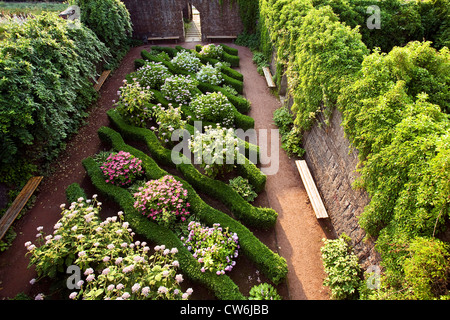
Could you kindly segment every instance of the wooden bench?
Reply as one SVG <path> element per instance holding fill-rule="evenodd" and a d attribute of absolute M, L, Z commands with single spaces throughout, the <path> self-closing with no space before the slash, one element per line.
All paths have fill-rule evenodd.
<path fill-rule="evenodd" d="M 305 160 L 295 160 L 296 165 L 306 189 L 309 198 L 317 218 L 319 219 L 328 218 L 328 215 L 325 208 L 319 193 L 315 184 Z"/>
<path fill-rule="evenodd" d="M 269 88 L 276 88 L 276 85 L 273 80 L 272 75 L 268 67 L 263 67 L 263 71 L 266 79 L 267 84 Z"/>
<path fill-rule="evenodd" d="M 12 204 L 0 220 L 0 241 L 4 237 L 8 230 L 24 207 L 35 190 L 40 183 L 43 178 L 42 175 L 38 177 L 33 177 L 29 179 L 27 183 L 16 198 Z"/>
<path fill-rule="evenodd" d="M 97 82 L 94 86 L 95 91 L 99 91 L 101 87 L 104 83 L 111 72 L 111 70 L 105 70 L 107 71 L 103 71 L 103 72 L 97 81 Z"/>
<path fill-rule="evenodd" d="M 208 36 L 206 37 L 210 42 L 212 38 L 213 39 L 232 39 L 233 43 L 236 38 L 237 40 L 237 36 Z"/>
<path fill-rule="evenodd" d="M 167 37 L 148 37 L 148 39 L 147 40 L 152 42 L 153 45 L 154 41 L 172 40 L 175 40 L 176 43 L 178 43 L 178 40 L 181 38 L 178 36 L 171 36 Z"/>

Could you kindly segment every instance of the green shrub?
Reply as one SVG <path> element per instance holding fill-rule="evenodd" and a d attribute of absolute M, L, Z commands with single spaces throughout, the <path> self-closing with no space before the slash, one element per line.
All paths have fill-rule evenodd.
<path fill-rule="evenodd" d="M 0 143 L 2 147 L 0 153 L 2 182 L 19 184 L 37 168 L 33 165 L 37 163 L 45 165 L 55 158 L 63 146 L 67 137 L 77 131 L 86 113 L 87 108 L 94 102 L 97 96 L 89 79 L 96 77 L 96 64 L 109 56 L 109 51 L 91 30 L 80 24 L 75 28 L 69 26 L 68 22 L 52 14 L 44 14 L 28 20 L 22 24 L 14 23 L 2 24 L 0 55 L 0 71 L 2 75 L 0 83 Z"/>
<path fill-rule="evenodd" d="M 149 61 L 145 63 L 142 67 L 138 68 L 135 72 L 131 74 L 131 78 L 135 78 L 137 82 L 139 82 L 142 87 L 146 87 L 148 86 L 153 89 L 159 89 L 164 83 L 165 79 L 171 75 L 167 67 L 160 62 Z"/>
<path fill-rule="evenodd" d="M 253 191 L 253 189 L 248 180 L 240 176 L 236 177 L 236 178 L 229 180 L 229 185 L 239 193 L 246 201 L 251 202 L 257 197 L 257 193 Z"/>
<path fill-rule="evenodd" d="M 161 86 L 160 90 L 165 99 L 171 102 L 178 104 L 186 104 L 195 98 L 195 94 L 197 91 L 195 90 L 198 83 L 196 79 L 189 76 L 179 75 L 174 75 L 166 78 L 163 85 Z"/>
<path fill-rule="evenodd" d="M 293 156 L 302 157 L 306 151 L 301 147 L 302 143 L 302 131 L 298 127 L 294 125 L 294 120 L 292 115 L 286 107 L 282 107 L 274 111 L 273 118 L 275 124 L 276 124 L 280 131 L 282 146 L 289 156 Z"/>
<path fill-rule="evenodd" d="M 194 73 L 198 72 L 201 66 L 201 63 L 199 58 L 192 52 L 188 50 L 184 50 L 179 52 L 175 55 L 175 56 L 171 61 L 172 64 L 177 67 L 187 71 L 190 72 Z"/>
<path fill-rule="evenodd" d="M 205 82 L 209 83 L 213 85 L 220 85 L 223 81 L 222 75 L 219 69 L 215 68 L 215 67 L 208 64 L 206 65 L 201 67 L 201 69 L 197 72 L 196 76 L 199 81 Z"/>
<path fill-rule="evenodd" d="M 153 93 L 145 87 L 142 87 L 139 82 L 136 81 L 131 83 L 124 79 L 124 84 L 119 89 L 117 93 L 119 97 L 115 105 L 119 113 L 130 123 L 136 126 L 144 127 L 152 115 L 152 110 L 148 107 L 153 97 Z"/>
<path fill-rule="evenodd" d="M 129 13 L 124 3 L 119 0 L 70 0 L 69 3 L 78 5 L 81 10 L 81 22 L 91 29 L 104 44 L 110 49 L 113 56 L 120 60 L 125 55 L 129 48 L 128 41 L 132 34 L 132 25 Z"/>
<path fill-rule="evenodd" d="M 331 289 L 331 297 L 338 300 L 349 299 L 353 299 L 358 297 L 358 290 L 361 284 L 361 270 L 358 263 L 358 259 L 354 254 L 350 245 L 350 239 L 344 234 L 337 239 L 333 240 L 328 239 L 324 240 L 324 245 L 321 249 L 322 259 L 327 276 L 323 283 Z"/>
<path fill-rule="evenodd" d="M 80 197 L 86 199 L 87 199 L 87 196 L 84 191 L 80 186 L 78 183 L 73 183 L 67 187 L 65 192 L 66 194 L 66 198 L 68 203 L 76 202 Z"/>
<path fill-rule="evenodd" d="M 235 121 L 235 109 L 225 96 L 220 92 L 213 92 L 200 95 L 193 99 L 189 105 L 189 107 L 197 119 L 220 124 L 226 127 L 231 127 Z"/>
<path fill-rule="evenodd" d="M 250 289 L 249 294 L 249 300 L 282 300 L 280 295 L 278 294 L 276 289 L 270 284 L 266 283 L 262 283 L 254 286 Z"/>

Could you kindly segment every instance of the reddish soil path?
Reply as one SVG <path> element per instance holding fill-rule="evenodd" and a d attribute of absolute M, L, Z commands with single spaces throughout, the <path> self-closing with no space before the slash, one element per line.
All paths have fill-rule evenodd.
<path fill-rule="evenodd" d="M 0 254 L 0 299 L 11 298 L 18 293 L 23 292 L 33 297 L 44 289 L 47 284 L 44 281 L 32 286 L 29 281 L 37 276 L 33 268 L 28 269 L 29 258 L 25 256 L 26 250 L 23 243 L 35 240 L 37 226 L 44 226 L 44 233 L 51 233 L 53 226 L 60 217 L 60 204 L 66 202 L 65 191 L 68 185 L 77 182 L 90 194 L 94 193 L 81 162 L 85 158 L 96 153 L 103 148 L 97 134 L 99 127 L 110 125 L 105 111 L 112 107 L 111 100 L 116 98 L 116 93 L 126 75 L 134 69 L 134 59 L 139 58 L 141 49 L 150 49 L 150 45 L 131 49 L 118 68 L 103 85 L 99 100 L 92 110 L 87 123 L 72 139 L 54 166 L 54 173 L 42 181 L 35 205 L 25 216 L 16 223 L 17 236 L 10 249 Z M 274 230 L 268 231 L 254 230 L 255 234 L 272 249 L 276 251 L 287 260 L 289 271 L 287 281 L 287 289 L 282 293 L 285 299 L 329 299 L 328 290 L 321 284 L 325 276 L 320 256 L 321 239 L 327 237 L 327 226 L 319 224 L 309 203 L 305 190 L 298 173 L 293 159 L 289 159 L 283 151 L 279 148 L 279 171 L 273 175 L 268 175 L 266 189 L 258 198 L 257 205 L 269 205 L 279 213 L 278 221 Z M 276 129 L 272 119 L 272 112 L 280 106 L 278 99 L 271 94 L 263 77 L 258 74 L 252 60 L 252 54 L 248 48 L 231 45 L 238 48 L 241 61 L 240 71 L 245 76 L 244 95 L 251 101 L 252 109 L 249 115 L 255 119 L 255 129 Z M 187 48 L 194 48 L 196 42 L 180 44 Z"/>
<path fill-rule="evenodd" d="M 288 266 L 288 278 L 289 298 L 293 300 L 316 299 L 329 299 L 328 289 L 321 284 L 325 276 L 320 254 L 320 248 L 322 244 L 322 238 L 327 238 L 326 225 L 322 226 L 317 220 L 308 199 L 307 194 L 295 165 L 294 159 L 290 159 L 282 149 L 278 147 L 278 170 L 275 174 L 267 175 L 266 192 L 270 206 L 279 213 L 275 230 L 279 254 L 287 260 Z M 251 102 L 252 107 L 249 115 L 255 119 L 255 129 L 277 129 L 273 121 L 273 112 L 282 105 L 280 101 L 272 94 L 267 86 L 265 78 L 257 73 L 256 68 L 252 61 L 252 53 L 246 48 L 239 47 L 240 59 L 240 71 L 245 77 L 244 94 Z M 278 145 L 281 147 L 280 137 L 276 131 L 271 134 L 277 134 Z M 271 143 L 271 138 L 267 138 L 270 157 Z M 271 137 L 270 132 L 267 137 Z"/>

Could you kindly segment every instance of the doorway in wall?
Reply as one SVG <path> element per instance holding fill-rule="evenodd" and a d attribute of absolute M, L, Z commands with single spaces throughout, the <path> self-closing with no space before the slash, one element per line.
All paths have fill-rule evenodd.
<path fill-rule="evenodd" d="M 191 6 L 192 18 L 192 20 L 188 23 L 185 29 L 185 41 L 188 42 L 200 41 L 202 40 L 201 29 L 201 20 L 200 13 L 195 7 L 190 4 L 188 5 Z"/>

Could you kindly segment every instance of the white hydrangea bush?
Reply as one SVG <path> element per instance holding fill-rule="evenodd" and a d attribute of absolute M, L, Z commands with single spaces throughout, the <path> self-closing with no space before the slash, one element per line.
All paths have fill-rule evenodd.
<path fill-rule="evenodd" d="M 87 200 L 80 198 L 68 207 L 61 205 L 62 217 L 53 227 L 53 233 L 47 235 L 43 234 L 43 227 L 38 227 L 37 241 L 35 245 L 30 241 L 25 243 L 30 259 L 30 264 L 35 266 L 39 277 L 54 277 L 59 272 L 64 272 L 67 267 L 73 265 L 80 269 L 84 277 L 75 284 L 79 291 L 74 291 L 69 295 L 69 299 L 103 300 L 188 299 L 192 293 L 192 289 L 182 292 L 180 284 L 183 280 L 182 274 L 177 273 L 179 262 L 175 259 L 178 252 L 176 248 L 167 248 L 163 245 L 150 248 L 147 243 L 133 240 L 134 233 L 131 229 L 129 223 L 125 221 L 123 213 L 119 212 L 117 216 L 109 217 L 102 222 L 99 216 L 101 205 L 94 194 L 93 199 Z M 43 299 L 43 294 L 39 294 L 39 299 Z M 37 281 L 33 278 L 32 283 Z"/>

